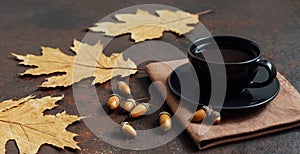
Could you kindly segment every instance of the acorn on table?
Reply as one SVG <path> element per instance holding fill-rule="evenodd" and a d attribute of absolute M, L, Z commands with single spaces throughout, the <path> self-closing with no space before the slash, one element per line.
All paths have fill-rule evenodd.
<path fill-rule="evenodd" d="M 164 112 L 160 112 L 159 115 L 159 124 L 161 128 L 165 131 L 167 131 L 171 129 L 172 127 L 171 115 L 167 112 L 163 111 Z"/>
<path fill-rule="evenodd" d="M 127 99 L 124 103 L 123 106 L 122 106 L 124 110 L 129 112 L 134 108 L 136 107 L 136 101 L 134 99 L 130 98 L 131 99 Z"/>
<path fill-rule="evenodd" d="M 120 103 L 120 99 L 121 99 L 119 95 L 117 94 L 112 94 L 108 100 L 107 103 L 108 108 L 112 110 L 114 110 L 118 108 Z"/>
<path fill-rule="evenodd" d="M 131 95 L 131 90 L 129 86 L 123 81 L 119 81 L 117 87 L 118 87 L 118 91 L 122 94 L 120 95 L 125 95 L 126 96 Z"/>
<path fill-rule="evenodd" d="M 135 129 L 127 122 L 122 122 L 121 124 L 121 128 L 123 132 L 126 136 L 133 137 L 137 136 L 137 133 Z"/>
<path fill-rule="evenodd" d="M 130 118 L 136 118 L 146 114 L 149 110 L 149 108 L 150 104 L 148 103 L 143 103 L 139 104 L 135 107 L 134 108 L 130 113 Z"/>

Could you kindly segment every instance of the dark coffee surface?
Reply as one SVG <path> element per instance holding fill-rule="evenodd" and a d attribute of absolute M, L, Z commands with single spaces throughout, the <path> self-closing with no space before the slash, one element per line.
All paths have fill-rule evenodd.
<path fill-rule="evenodd" d="M 244 51 L 236 49 L 228 49 L 224 48 L 224 49 L 217 50 L 219 49 L 196 49 L 194 52 L 198 58 L 204 59 L 207 57 L 213 57 L 208 59 L 211 59 L 215 62 L 219 62 L 218 58 L 213 58 L 219 56 L 220 56 L 220 52 L 222 54 L 223 60 L 225 63 L 229 63 L 242 62 L 248 61 L 256 57 L 254 53 L 251 51 Z"/>
<path fill-rule="evenodd" d="M 225 62 L 242 62 L 250 60 L 256 57 L 252 54 L 247 53 L 245 52 L 229 49 L 221 49 L 221 51 L 223 58 Z M 212 52 L 216 52 L 214 51 L 209 51 Z"/>

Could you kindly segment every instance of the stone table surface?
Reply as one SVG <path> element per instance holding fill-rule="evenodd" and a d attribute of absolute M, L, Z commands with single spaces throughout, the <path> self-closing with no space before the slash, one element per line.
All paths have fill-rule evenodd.
<path fill-rule="evenodd" d="M 54 110 L 48 111 L 44 114 L 54 114 L 65 110 L 69 114 L 79 114 L 73 99 L 72 87 L 47 89 L 37 88 L 47 76 L 32 77 L 28 76 L 21 77 L 17 74 L 23 72 L 29 67 L 19 66 L 11 53 L 40 55 L 40 46 L 57 47 L 68 54 L 72 54 L 69 50 L 73 39 L 82 40 L 87 32 L 87 28 L 104 17 L 118 10 L 135 5 L 151 3 L 168 5 L 188 12 L 195 13 L 209 9 L 214 9 L 213 13 L 201 17 L 201 21 L 213 35 L 234 35 L 248 38 L 259 43 L 263 51 L 263 57 L 271 60 L 277 68 L 291 83 L 299 92 L 300 88 L 300 8 L 300 0 L 267 0 L 261 1 L 257 0 L 247 1 L 229 0 L 225 1 L 219 0 L 206 1 L 202 0 L 157 0 L 151 1 L 125 0 L 91 0 L 87 1 L 75 0 L 66 0 L 62 1 L 54 0 L 16 0 L 10 1 L 0 0 L 0 66 L 1 70 L 0 79 L 0 101 L 11 99 L 18 99 L 30 95 L 35 95 L 39 97 L 50 95 L 59 95 L 64 94 L 65 97 Z M 38 153 L 160 153 L 198 153 L 199 151 L 185 131 L 168 143 L 152 149 L 139 151 L 120 149 L 109 144 L 96 137 L 85 125 L 83 121 L 79 121 L 68 127 L 67 130 L 80 134 L 75 139 L 83 150 L 59 149 L 50 145 L 42 145 Z M 295 128 L 287 131 L 256 138 L 240 142 L 226 144 L 201 151 L 203 153 L 300 153 L 300 128 Z M 130 84 L 134 98 L 140 98 L 149 96 L 147 86 L 151 84 L 147 74 L 141 72 L 130 77 Z M 105 49 L 107 53 L 124 50 L 133 44 L 128 34 L 118 37 Z M 148 116 L 131 122 L 137 129 L 146 129 L 156 126 L 156 116 Z M 111 87 L 110 82 L 96 86 L 99 101 L 104 104 L 109 96 Z M 186 48 L 186 44 L 179 42 L 175 33 L 165 32 L 162 40 L 176 44 L 182 49 Z M 14 141 L 10 140 L 6 144 L 7 153 L 17 153 L 18 149 Z M 111 113 L 110 117 L 118 123 L 125 115 L 119 116 L 115 113 Z M 81 81 L 87 85 L 91 82 L 92 77 Z M 83 92 L 81 97 L 86 98 L 87 103 L 91 99 Z M 164 104 L 160 110 L 170 110 Z M 82 89 L 89 87 L 84 85 Z"/>

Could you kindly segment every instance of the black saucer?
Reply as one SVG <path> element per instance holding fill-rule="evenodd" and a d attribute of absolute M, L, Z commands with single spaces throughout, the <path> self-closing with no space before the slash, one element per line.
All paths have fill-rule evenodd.
<path fill-rule="evenodd" d="M 269 102 L 276 97 L 279 91 L 280 87 L 277 77 L 273 82 L 266 86 L 261 88 L 248 88 L 240 95 L 233 97 L 226 97 L 223 106 L 217 106 L 211 105 L 215 108 L 230 109 L 228 110 L 237 109 L 246 109 L 260 106 L 265 104 Z M 200 105 L 207 105 L 209 101 L 200 97 L 200 91 L 193 87 L 197 86 L 194 81 L 197 79 L 192 67 L 191 64 L 184 64 L 175 69 L 170 75 L 168 79 L 168 84 L 172 92 L 177 96 L 181 98 L 185 101 L 192 103 L 196 103 Z M 268 76 L 267 72 L 263 69 L 259 69 L 259 70 L 254 80 L 263 81 Z M 185 91 L 181 92 L 182 83 L 181 84 L 178 77 L 180 76 L 181 81 L 189 86 L 184 86 Z M 195 101 L 195 95 L 198 100 L 199 97 L 199 101 Z"/>

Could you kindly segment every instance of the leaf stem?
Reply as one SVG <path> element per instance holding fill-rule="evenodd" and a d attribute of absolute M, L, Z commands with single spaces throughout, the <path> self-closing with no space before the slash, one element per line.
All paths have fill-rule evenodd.
<path fill-rule="evenodd" d="M 141 68 L 134 68 L 120 67 L 101 67 L 97 66 L 94 68 L 107 69 L 123 69 L 132 70 L 145 71 L 145 69 Z"/>
<path fill-rule="evenodd" d="M 74 65 L 82 66 L 92 68 L 107 69 L 123 69 L 132 70 L 145 71 L 145 69 L 141 68 L 134 68 L 120 67 L 106 67 L 102 65 L 100 66 L 94 66 L 78 63 L 74 63 Z"/>
<path fill-rule="evenodd" d="M 203 15 L 211 13 L 215 10 L 212 9 L 209 9 L 209 10 L 204 11 L 196 13 L 196 14 L 200 16 Z"/>
<path fill-rule="evenodd" d="M 149 99 L 153 98 L 151 97 L 145 97 L 143 98 L 135 99 L 135 101 L 138 101 L 136 102 Z"/>

